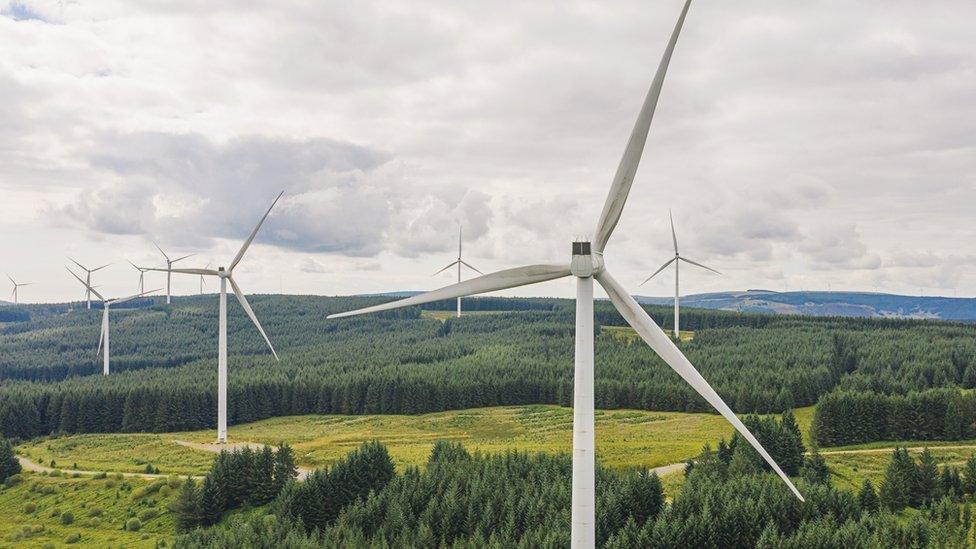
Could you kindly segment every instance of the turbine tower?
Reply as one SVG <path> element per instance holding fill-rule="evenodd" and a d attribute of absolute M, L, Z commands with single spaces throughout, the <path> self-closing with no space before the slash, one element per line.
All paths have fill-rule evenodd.
<path fill-rule="evenodd" d="M 729 421 L 747 442 L 752 445 L 799 499 L 804 499 L 791 481 L 759 442 L 670 339 L 605 268 L 604 249 L 620 217 L 634 179 L 670 59 L 691 1 L 686 0 L 659 67 L 643 104 L 615 175 L 595 232 L 597 238 L 592 242 L 573 242 L 571 263 L 556 265 L 533 265 L 500 271 L 405 299 L 344 313 L 328 315 L 335 318 L 388 310 L 459 297 L 512 288 L 572 276 L 576 278 L 576 309 L 571 527 L 571 545 L 575 548 L 592 548 L 595 544 L 595 489 L 593 283 L 594 279 L 604 288 L 614 306 L 637 333 L 661 358 L 724 417 Z"/>
<path fill-rule="evenodd" d="M 219 306 L 218 363 L 218 416 L 217 443 L 226 443 L 227 439 L 227 283 L 229 282 L 239 302 L 268 345 L 276 360 L 279 360 L 278 355 L 240 288 L 232 276 L 234 268 L 238 265 L 267 217 L 284 192 L 283 190 L 277 197 L 253 230 L 227 268 L 221 267 L 217 270 L 206 268 L 199 268 L 173 269 L 169 265 L 167 269 L 153 268 L 149 270 L 172 273 L 219 277 L 220 283 Z"/>
<path fill-rule="evenodd" d="M 85 283 L 86 287 L 86 297 L 87 309 L 91 310 L 91 294 L 92 282 L 91 278 L 93 273 L 107 267 L 112 264 L 108 264 L 92 269 L 88 269 L 77 261 L 69 257 L 68 259 L 74 263 L 86 273 L 86 279 Z"/>
<path fill-rule="evenodd" d="M 166 269 L 150 269 L 157 271 L 162 271 L 167 273 L 166 290 L 166 303 L 171 304 L 171 276 L 174 271 L 172 267 L 175 263 L 193 256 L 195 254 L 191 254 L 175 259 L 171 259 L 160 247 L 154 240 L 153 243 L 154 245 L 164 257 L 166 261 L 167 267 Z"/>
<path fill-rule="evenodd" d="M 14 280 L 8 273 L 7 276 L 10 281 L 13 285 L 13 290 L 11 296 L 15 304 L 18 303 L 18 291 L 19 287 L 34 284 L 32 283 L 19 283 Z"/>
<path fill-rule="evenodd" d="M 130 261 L 128 261 L 130 265 L 134 268 L 139 271 L 140 275 L 139 276 L 139 289 L 140 293 L 145 293 L 144 286 L 144 276 L 146 271 L 150 270 L 149 268 L 141 267 L 136 265 Z"/>
<path fill-rule="evenodd" d="M 204 295 L 205 279 L 204 275 L 200 275 L 199 280 L 200 287 L 199 292 L 200 295 Z M 209 262 L 205 265 L 204 269 L 209 269 L 211 262 Z"/>
<path fill-rule="evenodd" d="M 99 352 L 103 352 L 103 375 L 109 375 L 110 371 L 110 345 L 109 314 L 111 306 L 127 302 L 157 291 L 160 289 L 156 289 L 121 298 L 110 299 L 106 299 L 69 268 L 67 270 L 92 293 L 93 293 L 103 302 L 103 311 L 99 341 L 98 347 L 96 351 L 96 356 Z"/>
<path fill-rule="evenodd" d="M 722 274 L 720 272 L 704 265 L 681 256 L 678 249 L 676 235 L 674 227 L 673 218 L 669 209 L 669 216 L 674 248 L 674 256 L 640 284 L 641 287 L 673 263 L 675 268 L 674 320 L 673 331 L 675 340 L 680 340 L 679 319 L 679 303 L 680 299 L 679 286 L 679 265 L 681 261 L 700 267 L 718 274 Z"/>
<path fill-rule="evenodd" d="M 458 255 L 457 259 L 432 275 L 435 276 L 456 265 L 457 267 L 457 280 L 460 284 L 462 273 L 462 265 L 471 269 L 479 274 L 484 275 L 484 273 L 469 264 L 462 259 L 462 228 L 459 223 L 458 250 Z M 457 297 L 457 304 L 456 315 L 459 319 L 461 315 L 461 297 Z"/>

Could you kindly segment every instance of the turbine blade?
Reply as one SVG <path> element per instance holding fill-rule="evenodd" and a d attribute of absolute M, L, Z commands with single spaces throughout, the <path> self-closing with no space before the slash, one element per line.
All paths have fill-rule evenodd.
<path fill-rule="evenodd" d="M 466 262 L 460 259 L 460 263 L 465 266 L 469 268 L 482 275 L 484 275 L 484 273 L 479 270 Z"/>
<path fill-rule="evenodd" d="M 97 297 L 104 302 L 105 298 L 91 286 L 89 286 L 85 280 L 81 278 L 76 274 L 68 268 L 66 266 L 66 270 L 74 277 L 84 286 L 92 293 Z"/>
<path fill-rule="evenodd" d="M 112 299 L 108 301 L 111 305 L 115 305 L 123 303 L 161 290 L 161 288 L 147 291 L 122 298 Z"/>
<path fill-rule="evenodd" d="M 169 261 L 169 257 L 161 248 L 155 241 L 152 241 L 154 245 L 166 259 L 168 261 Z"/>
<path fill-rule="evenodd" d="M 96 350 L 96 356 L 100 354 L 102 346 L 105 333 L 105 325 L 103 321 L 101 324 L 98 346 Z M 103 311 L 103 315 L 105 314 Z"/>
<path fill-rule="evenodd" d="M 530 265 L 496 272 L 448 286 L 440 289 L 404 299 L 352 311 L 328 315 L 328 319 L 345 317 L 412 306 L 426 303 L 507 289 L 557 279 L 570 275 L 570 269 L 568 265 Z"/>
<path fill-rule="evenodd" d="M 274 356 L 276 360 L 280 360 L 273 346 L 249 304 L 240 288 L 232 277 L 227 277 L 239 302 L 258 330 L 263 337 Z"/>
<path fill-rule="evenodd" d="M 281 191 L 258 223 L 242 246 L 227 270 L 232 271 L 241 260 L 264 222 L 277 202 L 281 197 L 285 191 Z"/>
<path fill-rule="evenodd" d="M 789 487 L 796 497 L 803 501 L 803 497 L 788 477 L 736 415 L 660 328 L 653 321 L 640 306 L 605 269 L 595 277 L 606 291 L 613 304 L 623 317 L 640 336 L 661 358 L 726 419 L 730 422 L 745 440 L 749 442 Z"/>
<path fill-rule="evenodd" d="M 721 275 L 722 273 L 716 270 L 705 265 L 688 259 L 684 257 L 679 257 L 679 259 L 693 265 L 706 269 L 715 273 Z"/>
<path fill-rule="evenodd" d="M 194 256 L 196 254 L 190 254 L 173 260 L 172 259 L 171 263 L 175 263 L 184 259 Z"/>
<path fill-rule="evenodd" d="M 653 278 L 667 267 L 678 258 L 672 258 L 665 263 L 651 275 L 640 284 L 641 286 Z"/>
<path fill-rule="evenodd" d="M 172 269 L 162 268 L 147 268 L 146 271 L 165 272 L 169 272 L 181 274 L 206 275 L 211 276 L 219 276 L 220 272 L 210 269 L 188 268 L 179 269 L 177 268 Z"/>
<path fill-rule="evenodd" d="M 460 261 L 456 260 L 434 273 L 432 276 L 435 276 L 441 273 L 457 264 Z"/>
<path fill-rule="evenodd" d="M 620 218 L 631 188 L 643 151 L 658 100 L 660 96 L 668 66 L 690 5 L 691 0 L 686 0 L 639 114 L 619 164 L 597 226 L 593 249 L 597 252 L 603 252 L 610 237 Z"/>
<path fill-rule="evenodd" d="M 669 208 L 669 216 L 673 240 L 674 250 L 677 257 L 678 254 L 678 248 L 672 214 Z"/>
<path fill-rule="evenodd" d="M 8 274 L 6 274 L 7 278 L 16 286 L 17 286 L 17 282 Z"/>
<path fill-rule="evenodd" d="M 101 266 L 94 269 L 91 269 L 90 272 L 94 272 L 105 268 L 111 265 L 111 262 L 110 264 L 106 264 Z"/>
<path fill-rule="evenodd" d="M 458 257 L 459 261 L 462 256 L 462 226 L 459 222 L 459 232 L 458 247 L 459 245 Z"/>
<path fill-rule="evenodd" d="M 89 270 L 81 264 L 72 258 L 70 257 L 67 258 L 74 263 L 83 270 L 87 272 L 89 272 Z"/>

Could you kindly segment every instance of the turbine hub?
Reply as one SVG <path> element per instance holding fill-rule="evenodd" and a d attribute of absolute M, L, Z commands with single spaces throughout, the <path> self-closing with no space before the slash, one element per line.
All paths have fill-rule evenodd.
<path fill-rule="evenodd" d="M 228 278 L 230 275 L 229 271 L 226 271 L 224 267 L 219 267 L 218 270 L 218 276 L 222 278 Z"/>
<path fill-rule="evenodd" d="M 603 261 L 602 254 L 593 254 L 591 250 L 591 243 L 587 241 L 578 241 L 573 243 L 572 248 L 571 273 L 577 277 L 584 278 L 594 276 L 603 270 Z"/>

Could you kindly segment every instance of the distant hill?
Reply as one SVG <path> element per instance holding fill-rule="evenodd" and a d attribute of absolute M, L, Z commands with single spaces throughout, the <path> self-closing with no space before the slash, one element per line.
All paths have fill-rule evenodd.
<path fill-rule="evenodd" d="M 863 292 L 812 292 L 808 291 L 782 292 L 763 290 L 749 290 L 742 292 L 724 292 L 688 295 L 681 298 L 681 305 L 689 307 L 735 311 L 820 316 L 871 317 L 878 318 L 921 318 L 964 321 L 976 321 L 976 298 L 923 297 Z M 634 296 L 640 303 L 666 305 L 673 303 L 673 297 Z"/>

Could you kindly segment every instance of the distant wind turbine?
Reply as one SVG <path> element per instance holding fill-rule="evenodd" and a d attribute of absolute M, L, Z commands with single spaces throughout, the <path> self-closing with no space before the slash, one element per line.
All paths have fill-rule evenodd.
<path fill-rule="evenodd" d="M 86 288 L 86 297 L 87 309 L 91 309 L 91 292 L 90 288 L 92 288 L 92 274 L 111 265 L 111 263 L 92 269 L 87 268 L 74 259 L 69 257 L 68 259 L 74 263 L 86 273 L 86 278 L 85 282 Z"/>
<path fill-rule="evenodd" d="M 666 268 L 673 263 L 675 268 L 675 283 L 674 306 L 674 325 L 673 330 L 675 339 L 680 339 L 679 320 L 679 304 L 680 300 L 679 279 L 679 266 L 680 260 L 713 272 L 717 274 L 721 274 L 720 272 L 704 265 L 681 256 L 678 249 L 676 235 L 674 227 L 673 218 L 669 209 L 669 216 L 674 248 L 674 257 L 665 263 L 656 271 L 640 284 L 642 286 L 649 281 Z"/>
<path fill-rule="evenodd" d="M 226 443 L 227 439 L 227 283 L 229 282 L 239 302 L 268 345 L 276 360 L 280 360 L 275 350 L 240 288 L 232 276 L 234 268 L 238 265 L 257 234 L 263 223 L 285 191 L 282 191 L 277 197 L 253 230 L 227 268 L 221 267 L 217 270 L 206 268 L 201 269 L 197 268 L 174 269 L 170 267 L 166 269 L 154 268 L 149 270 L 172 273 L 219 277 L 220 283 L 219 306 L 218 365 L 218 416 L 217 443 Z"/>
<path fill-rule="evenodd" d="M 204 275 L 200 275 L 199 279 L 200 287 L 199 293 L 202 295 L 204 294 L 205 280 L 205 279 Z M 207 269 L 210 267 L 211 263 L 212 262 L 208 262 L 205 266 L 204 268 Z"/>
<path fill-rule="evenodd" d="M 160 290 L 156 289 L 122 298 L 108 299 L 104 298 L 95 288 L 90 286 L 79 276 L 68 268 L 68 272 L 70 273 L 92 293 L 93 293 L 103 302 L 103 311 L 99 341 L 98 347 L 96 351 L 96 356 L 99 352 L 103 352 L 103 375 L 109 375 L 110 371 L 110 343 L 109 314 L 111 306 L 121 304 Z"/>
<path fill-rule="evenodd" d="M 13 285 L 13 290 L 11 296 L 14 303 L 18 303 L 18 291 L 19 287 L 24 286 L 30 285 L 34 284 L 30 282 L 26 283 L 19 283 L 14 280 L 8 273 L 7 275 L 8 279 L 10 280 Z"/>
<path fill-rule="evenodd" d="M 167 267 L 166 269 L 150 269 L 156 271 L 162 271 L 167 273 L 166 290 L 166 303 L 171 304 L 171 277 L 173 270 L 172 268 L 173 264 L 193 256 L 195 254 L 191 254 L 175 259 L 171 259 L 154 240 L 153 243 L 154 245 L 164 257 L 166 261 Z"/>
<path fill-rule="evenodd" d="M 576 309 L 571 526 L 571 547 L 591 549 L 595 544 L 594 342 L 593 280 L 597 280 L 605 290 L 614 306 L 637 333 L 664 361 L 729 421 L 747 442 L 752 445 L 799 499 L 804 499 L 791 481 L 748 429 L 668 337 L 605 268 L 604 249 L 621 216 L 640 160 L 671 56 L 691 1 L 687 0 L 682 11 L 628 141 L 597 225 L 593 242 L 573 242 L 571 264 L 525 266 L 496 272 L 405 299 L 329 316 L 337 318 L 395 309 L 464 296 L 508 289 L 572 276 L 576 277 Z"/>
<path fill-rule="evenodd" d="M 461 282 L 462 270 L 462 265 L 471 269 L 479 274 L 483 275 L 485 274 L 462 259 L 462 228 L 459 223 L 458 250 L 458 255 L 457 259 L 432 275 L 435 276 L 456 265 L 457 267 L 457 279 L 459 284 Z M 456 316 L 460 319 L 461 313 L 461 297 L 457 297 L 457 305 Z"/>
<path fill-rule="evenodd" d="M 139 276 L 139 289 L 140 293 L 144 292 L 144 276 L 146 271 L 150 270 L 149 268 L 141 267 L 136 265 L 132 262 L 128 261 L 130 265 L 134 268 L 139 271 L 140 275 Z"/>

